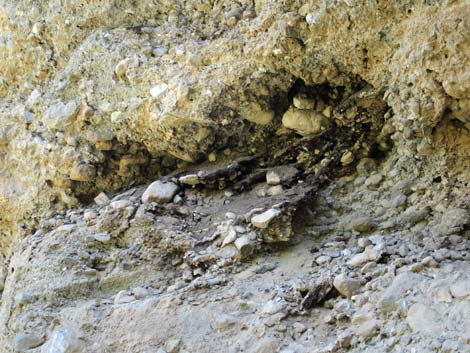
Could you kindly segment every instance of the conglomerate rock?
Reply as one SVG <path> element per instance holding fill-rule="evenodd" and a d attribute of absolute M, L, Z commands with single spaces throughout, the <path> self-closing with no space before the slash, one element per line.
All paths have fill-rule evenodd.
<path fill-rule="evenodd" d="M 468 268 L 470 137 L 470 4 L 465 0 L 352 1 L 348 0 L 271 1 L 261 0 L 130 1 L 1 0 L 0 5 L 0 292 L 0 353 L 22 350 L 34 352 L 211 352 L 215 351 L 300 352 L 313 340 L 326 351 L 351 350 L 365 352 L 408 348 L 406 328 L 424 339 L 414 341 L 416 350 L 458 352 L 469 348 L 469 334 L 451 325 L 452 321 L 468 324 L 460 313 L 468 313 L 468 279 L 460 269 L 460 282 L 450 286 L 452 260 Z M 246 282 L 243 271 L 251 271 L 249 260 L 298 242 L 306 242 L 321 253 L 308 261 L 314 278 L 282 255 L 286 272 L 309 284 L 284 283 L 295 295 L 277 286 L 271 299 Z M 356 295 L 339 300 L 333 287 L 311 302 L 321 312 L 332 309 L 323 322 L 290 322 L 307 313 L 301 303 L 323 283 L 332 283 L 333 276 L 352 281 Z M 380 311 L 380 295 L 392 290 L 402 268 L 404 273 L 430 271 L 436 280 L 418 278 L 415 282 L 436 287 L 428 293 L 398 293 L 389 317 Z M 169 322 L 160 332 L 141 325 L 133 333 L 125 317 L 141 321 L 153 315 L 151 326 Z M 141 196 L 159 193 L 141 186 L 173 185 L 165 200 Z M 232 292 L 224 287 L 232 281 L 254 296 Z M 447 329 L 438 319 L 423 323 L 421 316 L 446 317 Z M 427 337 L 449 329 L 448 335 L 425 343 Z M 248 333 L 239 333 L 230 349 L 229 336 L 248 327 Z M 254 307 L 267 299 L 270 303 L 265 311 Z M 275 269 L 268 264 L 259 274 L 271 273 Z M 184 321 L 187 307 L 192 307 L 190 321 Z M 304 325 L 318 325 L 318 336 Z M 377 339 L 380 332 L 390 340 L 384 343 Z M 410 306 L 404 298 L 420 301 Z M 270 280 L 281 281 L 277 271 Z M 206 345 L 197 335 L 209 337 Z M 102 328 L 108 317 L 112 326 Z M 447 313 L 442 302 L 453 308 Z"/>

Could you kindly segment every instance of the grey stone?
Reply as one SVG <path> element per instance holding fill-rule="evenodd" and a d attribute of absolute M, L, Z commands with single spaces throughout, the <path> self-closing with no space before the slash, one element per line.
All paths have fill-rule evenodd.
<path fill-rule="evenodd" d="M 268 196 L 272 196 L 281 195 L 283 193 L 283 189 L 282 185 L 274 185 L 276 186 L 272 186 L 267 189 L 267 194 Z"/>
<path fill-rule="evenodd" d="M 470 212 L 464 209 L 457 208 L 446 211 L 443 215 L 441 222 L 439 226 L 439 229 L 442 235 L 449 235 L 453 234 L 458 233 L 465 229 L 465 227 L 470 226 Z"/>
<path fill-rule="evenodd" d="M 14 337 L 13 342 L 13 347 L 16 352 L 25 352 L 31 349 L 38 347 L 44 343 L 44 339 L 41 337 L 39 337 L 32 333 L 19 333 Z"/>
<path fill-rule="evenodd" d="M 416 207 L 412 206 L 405 210 L 405 211 L 401 216 L 402 222 L 412 224 L 412 225 L 422 221 L 429 215 L 429 209 L 426 209 L 428 208 L 418 210 Z"/>
<path fill-rule="evenodd" d="M 100 206 L 102 206 L 108 204 L 110 201 L 109 197 L 103 192 L 100 192 L 94 199 L 95 203 Z"/>
<path fill-rule="evenodd" d="M 393 208 L 397 208 L 402 207 L 406 205 L 407 199 L 406 195 L 402 194 L 398 194 L 391 200 L 390 204 Z"/>
<path fill-rule="evenodd" d="M 229 228 L 222 243 L 222 246 L 225 246 L 234 242 L 237 238 L 237 232 L 231 227 L 229 227 Z"/>
<path fill-rule="evenodd" d="M 178 353 L 180 349 L 181 344 L 181 340 L 179 339 L 169 339 L 165 344 L 165 351 L 168 353 Z"/>
<path fill-rule="evenodd" d="M 303 323 L 299 322 L 295 322 L 293 325 L 293 327 L 294 331 L 298 333 L 302 333 L 306 331 L 307 329 L 307 328 Z"/>
<path fill-rule="evenodd" d="M 408 195 L 412 193 L 412 184 L 410 181 L 406 180 L 401 180 L 392 186 L 392 191 L 401 193 L 405 195 Z"/>
<path fill-rule="evenodd" d="M 331 257 L 326 255 L 322 255 L 317 258 L 316 258 L 315 262 L 319 265 L 322 265 L 330 262 L 331 261 Z"/>
<path fill-rule="evenodd" d="M 111 208 L 118 210 L 122 210 L 133 205 L 132 204 L 129 200 L 118 200 L 110 203 Z"/>
<path fill-rule="evenodd" d="M 408 312 L 406 320 L 411 329 L 415 332 L 421 333 L 427 335 L 433 336 L 437 336 L 443 332 L 443 328 L 441 324 L 442 320 L 441 316 L 436 311 L 429 307 L 421 303 L 416 303 L 411 306 Z"/>
<path fill-rule="evenodd" d="M 169 182 L 155 181 L 148 187 L 142 196 L 142 203 L 157 202 L 166 203 L 171 202 L 176 193 L 178 192 L 179 188 L 175 183 Z"/>
<path fill-rule="evenodd" d="M 15 306 L 18 307 L 22 307 L 35 301 L 35 296 L 29 293 L 25 292 L 20 292 L 15 295 Z"/>
<path fill-rule="evenodd" d="M 379 323 L 377 319 L 370 313 L 364 314 L 356 314 L 352 319 L 352 330 L 355 335 L 365 338 L 370 338 L 374 336 L 378 333 L 379 327 Z"/>
<path fill-rule="evenodd" d="M 367 246 L 372 245 L 372 243 L 370 239 L 366 238 L 359 238 L 358 241 L 358 247 L 362 248 L 366 248 Z"/>
<path fill-rule="evenodd" d="M 385 313 L 391 312 L 397 309 L 400 305 L 400 301 L 404 299 L 408 291 L 416 287 L 419 282 L 424 278 L 423 276 L 418 274 L 409 272 L 405 272 L 400 274 L 396 276 L 391 284 L 383 293 L 377 304 L 378 309 Z"/>
<path fill-rule="evenodd" d="M 135 296 L 133 295 L 128 294 L 128 292 L 126 291 L 120 291 L 116 296 L 114 300 L 114 304 L 124 304 L 129 303 L 136 300 Z"/>
<path fill-rule="evenodd" d="M 75 332 L 73 330 L 64 328 L 60 328 L 54 330 L 48 343 L 44 347 L 41 353 L 76 353 L 80 352 L 80 343 Z"/>
<path fill-rule="evenodd" d="M 470 296 L 470 280 L 468 279 L 463 279 L 465 280 L 461 280 L 456 283 L 452 284 L 450 287 L 450 291 L 453 297 L 459 299 L 463 299 Z"/>
<path fill-rule="evenodd" d="M 381 174 L 373 174 L 365 180 L 365 185 L 368 186 L 377 186 L 382 181 L 383 177 Z"/>
<path fill-rule="evenodd" d="M 149 296 L 150 295 L 150 291 L 148 289 L 141 287 L 137 287 L 132 290 L 132 293 L 136 299 L 140 300 L 145 298 Z"/>
<path fill-rule="evenodd" d="M 368 246 L 364 251 L 364 252 L 354 255 L 347 263 L 349 266 L 356 267 L 360 266 L 368 262 L 374 261 L 374 262 L 380 259 L 384 251 L 384 249 L 383 245 L 379 244 L 380 245 L 372 246 Z"/>
<path fill-rule="evenodd" d="M 243 235 L 243 236 L 235 240 L 234 244 L 240 252 L 241 256 L 244 257 L 251 255 L 253 253 L 255 245 L 254 241 L 250 239 L 247 235 Z"/>
<path fill-rule="evenodd" d="M 284 310 L 285 306 L 285 305 L 283 302 L 275 300 L 270 300 L 263 306 L 262 311 L 265 314 L 272 315 Z"/>
<path fill-rule="evenodd" d="M 268 171 L 266 175 L 266 180 L 269 185 L 276 185 L 287 182 L 288 181 L 293 179 L 299 172 L 299 170 L 292 166 L 288 165 L 284 165 L 284 166 L 275 167 Z"/>
<path fill-rule="evenodd" d="M 111 238 L 110 234 L 106 232 L 101 232 L 103 233 L 99 233 L 93 234 L 93 239 L 97 241 L 105 244 L 110 242 Z"/>
<path fill-rule="evenodd" d="M 265 337 L 260 339 L 246 352 L 251 353 L 272 353 L 276 351 L 279 347 L 281 343 L 277 340 L 273 338 L 269 337 Z"/>

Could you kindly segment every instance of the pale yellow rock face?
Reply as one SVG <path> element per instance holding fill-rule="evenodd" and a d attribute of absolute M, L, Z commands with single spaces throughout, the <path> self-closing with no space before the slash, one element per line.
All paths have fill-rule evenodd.
<path fill-rule="evenodd" d="M 468 134 L 449 125 L 454 118 L 468 127 L 470 101 L 467 68 L 470 48 L 465 34 L 468 30 L 469 6 L 465 1 L 446 2 L 440 6 L 414 1 L 406 5 L 398 2 L 364 3 L 336 2 L 324 8 L 311 3 L 289 4 L 268 1 L 215 4 L 172 1 L 134 3 L 109 1 L 60 4 L 56 1 L 37 2 L 21 1 L 4 1 L 0 9 L 0 114 L 0 148 L 2 164 L 9 167 L 0 170 L 1 209 L 5 211 L 1 221 L 9 230 L 24 214 L 54 202 L 60 207 L 66 207 L 103 190 L 117 190 L 142 177 L 139 170 L 151 164 L 164 174 L 181 160 L 191 162 L 203 159 L 212 151 L 225 148 L 234 141 L 247 141 L 249 127 L 243 121 L 264 127 L 280 120 L 292 102 L 286 102 L 289 91 L 300 79 L 307 85 L 327 85 L 346 88 L 350 95 L 357 91 L 357 84 L 372 86 L 374 95 L 352 97 L 355 110 L 334 103 L 326 114 L 338 124 L 367 120 L 360 110 L 378 101 L 388 104 L 393 112 L 386 122 L 394 125 L 403 145 L 413 149 L 412 139 L 428 139 L 431 129 L 436 129 L 431 142 L 435 147 L 460 148 L 456 158 L 449 158 L 451 169 L 468 170 Z M 76 183 L 68 177 L 73 164 L 85 162 L 95 165 L 98 177 L 90 184 Z M 318 130 L 320 118 L 307 118 L 305 113 L 296 120 L 290 110 L 285 120 L 303 136 Z M 68 118 L 58 122 L 46 112 L 57 104 L 68 105 L 63 110 Z M 135 164 L 125 169 L 118 167 L 130 155 L 137 155 Z M 161 160 L 176 159 L 162 167 Z M 105 135 L 96 136 L 95 131 L 105 131 Z M 76 101 L 76 111 L 69 104 Z M 113 163 L 107 163 L 109 153 Z"/>

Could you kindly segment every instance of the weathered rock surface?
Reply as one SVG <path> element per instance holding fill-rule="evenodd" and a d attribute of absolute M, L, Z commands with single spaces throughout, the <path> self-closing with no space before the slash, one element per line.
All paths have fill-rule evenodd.
<path fill-rule="evenodd" d="M 3 0 L 0 9 L 0 352 L 84 353 L 295 352 L 469 352 L 470 190 L 470 77 L 467 70 L 470 59 L 470 4 L 466 1 L 229 1 L 113 1 Z"/>

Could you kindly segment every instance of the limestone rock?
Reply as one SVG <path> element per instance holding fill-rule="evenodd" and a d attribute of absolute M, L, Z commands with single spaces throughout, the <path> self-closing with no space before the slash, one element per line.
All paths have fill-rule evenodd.
<path fill-rule="evenodd" d="M 372 313 L 359 313 L 354 315 L 351 321 L 353 325 L 352 328 L 353 333 L 364 338 L 369 338 L 374 336 L 378 333 L 379 329 L 379 321 L 374 317 Z"/>
<path fill-rule="evenodd" d="M 132 302 L 136 300 L 135 296 L 133 295 L 128 294 L 127 291 L 120 291 L 116 296 L 114 300 L 114 304 L 126 304 Z"/>
<path fill-rule="evenodd" d="M 197 174 L 189 174 L 187 175 L 182 176 L 179 178 L 179 182 L 183 184 L 192 185 L 192 186 L 195 185 L 199 184 L 201 182 Z"/>

